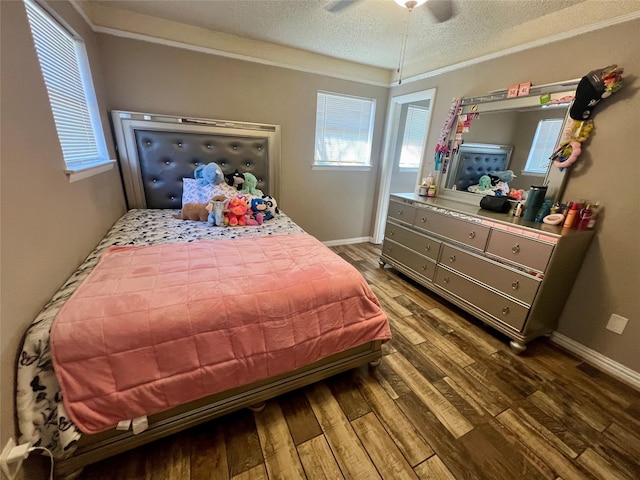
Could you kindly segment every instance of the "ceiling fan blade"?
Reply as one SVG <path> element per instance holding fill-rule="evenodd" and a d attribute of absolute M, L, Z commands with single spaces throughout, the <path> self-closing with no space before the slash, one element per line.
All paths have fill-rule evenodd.
<path fill-rule="evenodd" d="M 325 7 L 325 11 L 326 10 L 332 13 L 335 13 L 349 8 L 361 0 L 337 0 L 329 2 Z"/>
<path fill-rule="evenodd" d="M 452 0 L 428 0 L 425 5 L 435 19 L 439 23 L 445 22 L 455 16 L 456 12 L 454 4 Z"/>

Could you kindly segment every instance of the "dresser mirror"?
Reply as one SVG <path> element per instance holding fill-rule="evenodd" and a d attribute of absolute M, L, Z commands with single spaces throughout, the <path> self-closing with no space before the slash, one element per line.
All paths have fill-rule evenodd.
<path fill-rule="evenodd" d="M 508 98 L 507 91 L 498 91 L 475 97 L 464 97 L 448 137 L 451 153 L 445 157 L 437 176 L 438 196 L 479 205 L 480 200 L 486 193 L 487 179 L 481 176 L 491 174 L 492 189 L 502 188 L 500 195 L 512 189 L 526 191 L 533 185 L 547 185 L 547 198 L 560 198 L 567 175 L 567 170 L 561 171 L 548 160 L 549 154 L 530 156 L 530 151 L 554 151 L 568 118 L 568 111 L 579 79 L 532 87 L 528 95 Z M 511 178 L 509 173 L 500 174 L 499 180 L 490 172 L 511 170 L 516 178 Z M 548 96 L 546 103 L 541 105 L 542 96 Z"/>

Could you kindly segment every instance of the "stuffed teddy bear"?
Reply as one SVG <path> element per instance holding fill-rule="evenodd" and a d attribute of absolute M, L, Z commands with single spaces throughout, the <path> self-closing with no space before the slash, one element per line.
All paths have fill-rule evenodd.
<path fill-rule="evenodd" d="M 194 171 L 194 177 L 198 182 L 201 186 L 205 186 L 209 184 L 213 185 L 217 185 L 221 183 L 224 179 L 224 175 L 221 168 L 214 161 L 206 165 L 201 165 L 197 167 Z"/>
<path fill-rule="evenodd" d="M 228 202 L 226 196 L 222 195 L 216 195 L 209 201 L 206 208 L 209 213 L 207 220 L 209 226 L 222 226 L 224 223 L 224 211 L 227 206 Z"/>
<path fill-rule="evenodd" d="M 229 200 L 225 211 L 224 212 L 224 226 L 243 226 L 247 225 L 247 213 L 248 209 L 246 200 L 242 195 Z"/>
<path fill-rule="evenodd" d="M 242 174 L 236 169 L 234 173 L 228 174 L 224 176 L 226 183 L 230 186 L 234 187 L 238 190 L 242 189 L 245 179 L 243 174 Z"/>
<path fill-rule="evenodd" d="M 263 195 L 262 199 L 263 199 L 267 207 L 266 211 L 264 215 L 264 220 L 268 220 L 272 218 L 276 215 L 280 213 L 275 199 L 269 195 Z"/>
<path fill-rule="evenodd" d="M 261 197 L 263 196 L 263 192 L 256 188 L 258 182 L 256 177 L 250 173 L 244 173 L 244 183 L 240 192 L 246 195 L 252 195 L 256 196 Z"/>
<path fill-rule="evenodd" d="M 182 206 L 181 214 L 173 214 L 173 217 L 177 219 L 199 221 L 205 222 L 208 218 L 209 213 L 207 210 L 207 203 L 187 203 Z"/>

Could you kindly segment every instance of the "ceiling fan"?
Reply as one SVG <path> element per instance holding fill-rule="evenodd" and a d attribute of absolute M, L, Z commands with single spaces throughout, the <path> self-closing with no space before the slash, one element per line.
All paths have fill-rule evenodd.
<path fill-rule="evenodd" d="M 426 8 L 435 19 L 437 23 L 445 22 L 455 15 L 453 0 L 393 0 L 399 5 L 407 9 L 409 15 L 412 13 L 415 8 L 425 4 Z M 333 0 L 324 7 L 328 12 L 336 13 L 351 7 L 363 0 Z M 397 66 L 398 80 L 398 84 L 402 84 L 402 73 L 409 29 L 409 22 L 410 16 L 407 17 L 398 67 Z"/>
<path fill-rule="evenodd" d="M 453 0 L 394 0 L 397 4 L 410 10 L 426 2 L 426 8 L 438 23 L 444 22 L 455 16 L 455 10 Z M 353 6 L 358 3 L 362 2 L 364 0 L 335 0 L 329 2 L 325 7 L 326 10 L 333 13 L 337 13 Z"/>

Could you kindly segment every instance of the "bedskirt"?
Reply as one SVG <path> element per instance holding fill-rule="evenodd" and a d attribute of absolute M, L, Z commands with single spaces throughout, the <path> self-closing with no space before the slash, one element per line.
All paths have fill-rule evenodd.
<path fill-rule="evenodd" d="M 283 213 L 259 226 L 225 228 L 208 226 L 205 222 L 182 221 L 172 217 L 173 210 L 159 210 L 133 209 L 118 220 L 99 244 L 47 304 L 37 316 L 25 334 L 23 346 L 19 356 L 17 369 L 16 406 L 21 443 L 27 442 L 50 449 L 56 458 L 64 458 L 72 453 L 81 433 L 65 412 L 59 383 L 53 368 L 49 339 L 53 321 L 67 300 L 90 273 L 98 262 L 104 251 L 113 246 L 137 246 L 189 242 L 204 240 L 243 238 L 300 233 L 305 232 Z"/>

